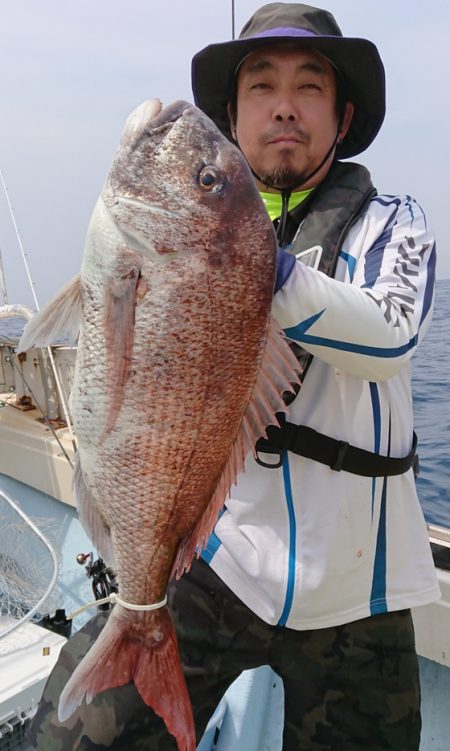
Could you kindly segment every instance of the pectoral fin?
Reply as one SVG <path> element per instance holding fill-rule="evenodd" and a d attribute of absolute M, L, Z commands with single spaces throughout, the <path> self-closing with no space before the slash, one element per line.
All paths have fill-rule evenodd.
<path fill-rule="evenodd" d="M 136 302 L 140 280 L 140 271 L 138 265 L 132 265 L 127 270 L 123 269 L 119 278 L 107 288 L 105 303 L 104 332 L 109 384 L 113 396 L 102 439 L 112 430 L 119 413 L 123 399 L 123 394 L 130 374 L 130 362 L 132 354 L 134 341 L 135 313 Z"/>
<path fill-rule="evenodd" d="M 77 275 L 63 287 L 59 293 L 28 322 L 24 330 L 18 346 L 18 353 L 23 352 L 34 347 L 44 347 L 55 343 L 57 339 L 69 335 L 72 342 L 76 341 L 80 325 L 82 309 L 80 276 Z"/>

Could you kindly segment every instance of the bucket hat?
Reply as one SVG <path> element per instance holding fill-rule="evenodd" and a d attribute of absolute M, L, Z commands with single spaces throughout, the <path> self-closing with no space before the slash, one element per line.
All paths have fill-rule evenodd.
<path fill-rule="evenodd" d="M 270 3 L 259 8 L 244 26 L 237 40 L 209 45 L 194 56 L 192 63 L 192 85 L 195 104 L 207 114 L 227 137 L 231 139 L 227 111 L 235 75 L 240 63 L 251 53 L 260 48 L 287 42 L 297 42 L 303 48 L 314 50 L 324 55 L 336 69 L 344 89 L 344 97 L 354 103 L 355 110 L 349 130 L 343 140 L 336 148 L 336 157 L 341 158 L 353 157 L 367 149 L 379 131 L 385 116 L 385 81 L 384 68 L 376 46 L 366 39 L 344 37 L 332 14 L 325 10 L 302 4 L 292 3 Z"/>

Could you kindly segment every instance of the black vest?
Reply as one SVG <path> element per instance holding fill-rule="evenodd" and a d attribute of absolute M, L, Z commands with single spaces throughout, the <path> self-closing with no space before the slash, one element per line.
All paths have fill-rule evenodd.
<path fill-rule="evenodd" d="M 285 249 L 294 254 L 304 251 L 315 246 L 321 246 L 322 252 L 318 269 L 329 276 L 334 276 L 339 253 L 345 238 L 353 225 L 365 210 L 369 202 L 377 192 L 372 183 L 369 172 L 364 166 L 353 163 L 335 162 L 324 181 L 309 195 L 307 199 L 289 213 L 286 228 L 286 242 Z M 305 376 L 313 356 L 294 342 L 293 348 L 302 368 L 302 381 Z M 305 256 L 303 263 L 308 263 L 312 256 Z"/>
<path fill-rule="evenodd" d="M 324 181 L 298 206 L 288 214 L 286 223 L 284 249 L 296 255 L 315 246 L 321 246 L 321 255 L 318 269 L 329 276 L 334 276 L 339 252 L 350 229 L 365 210 L 369 202 L 377 192 L 372 183 L 368 170 L 360 164 L 335 162 Z M 260 439 L 256 445 L 256 461 L 264 467 L 275 468 L 282 465 L 284 451 L 288 450 L 324 464 L 337 471 L 343 470 L 356 474 L 371 477 L 404 474 L 412 465 L 418 473 L 418 461 L 416 453 L 417 437 L 413 434 L 411 451 L 406 457 L 398 458 L 385 457 L 350 445 L 346 442 L 331 438 L 308 427 L 287 422 L 283 413 L 279 417 L 280 427 L 271 425 L 267 428 L 267 439 Z M 301 381 L 303 382 L 313 357 L 294 341 L 290 343 L 302 367 Z M 306 263 L 314 261 L 314 253 L 306 254 L 301 260 Z M 272 455 L 273 460 L 265 461 L 261 458 L 260 453 Z M 287 404 L 297 395 L 285 394 Z"/>

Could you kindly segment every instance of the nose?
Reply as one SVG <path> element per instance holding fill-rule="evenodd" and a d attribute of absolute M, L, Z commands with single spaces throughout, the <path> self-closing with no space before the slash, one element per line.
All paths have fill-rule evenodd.
<path fill-rule="evenodd" d="M 273 111 L 273 118 L 278 122 L 296 122 L 298 118 L 295 108 L 290 97 L 284 96 L 279 99 L 276 104 Z"/>

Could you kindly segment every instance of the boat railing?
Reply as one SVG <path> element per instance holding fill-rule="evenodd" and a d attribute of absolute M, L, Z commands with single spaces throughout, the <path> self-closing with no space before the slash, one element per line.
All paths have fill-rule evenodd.
<path fill-rule="evenodd" d="M 430 542 L 449 548 L 450 548 L 450 529 L 440 526 L 432 524 L 428 524 L 428 529 L 430 540 Z"/>
<path fill-rule="evenodd" d="M 450 529 L 448 528 L 433 524 L 428 524 L 428 531 L 432 554 L 436 568 L 446 572 L 450 572 Z"/>
<path fill-rule="evenodd" d="M 3 333 L 0 337 L 0 392 L 12 394 L 7 403 L 24 411 L 36 408 L 41 412 L 42 418 L 51 421 L 55 427 L 61 427 L 67 424 L 67 417 L 65 407 L 72 387 L 76 348 L 62 344 L 47 348 L 34 349 L 22 354 L 17 354 L 17 347 L 20 337 Z M 34 314 L 30 309 L 20 305 L 2 305 L 0 309 L 0 319 L 6 319 L 14 316 L 29 320 Z"/>

